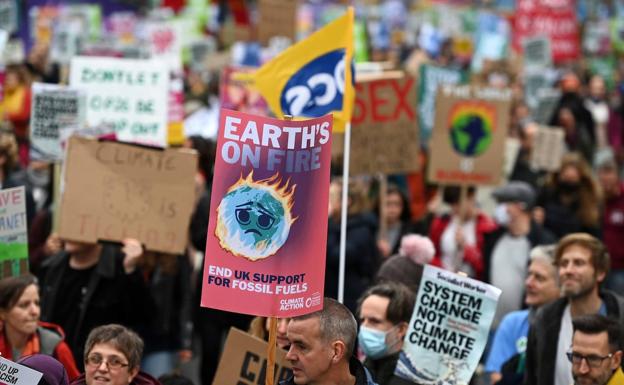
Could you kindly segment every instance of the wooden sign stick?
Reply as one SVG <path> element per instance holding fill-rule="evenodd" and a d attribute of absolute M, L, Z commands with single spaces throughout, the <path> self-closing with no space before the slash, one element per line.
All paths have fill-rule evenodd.
<path fill-rule="evenodd" d="M 269 317 L 269 336 L 267 354 L 267 367 L 265 381 L 265 385 L 274 385 L 275 371 L 276 342 L 277 327 L 278 321 L 276 317 Z"/>

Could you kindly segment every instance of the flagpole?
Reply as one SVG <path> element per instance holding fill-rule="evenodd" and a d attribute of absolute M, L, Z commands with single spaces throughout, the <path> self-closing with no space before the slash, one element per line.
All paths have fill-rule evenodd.
<path fill-rule="evenodd" d="M 341 204 L 341 219 L 340 236 L 339 259 L 338 302 L 344 303 L 344 290 L 345 278 L 346 256 L 346 238 L 347 222 L 348 200 L 349 171 L 350 163 L 350 151 L 351 129 L 351 122 L 347 122 L 345 126 L 344 140 L 343 163 L 342 199 Z"/>

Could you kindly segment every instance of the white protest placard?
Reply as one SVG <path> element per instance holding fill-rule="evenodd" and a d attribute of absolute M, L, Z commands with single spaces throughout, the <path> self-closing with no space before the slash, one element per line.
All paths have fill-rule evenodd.
<path fill-rule="evenodd" d="M 17 12 L 17 5 L 15 0 L 0 0 L 0 29 L 5 31 L 11 33 L 17 30 L 18 19 Z"/>
<path fill-rule="evenodd" d="M 16 363 L 1 357 L 0 358 L 0 385 L 29 385 L 38 384 L 43 374 L 28 367 Z"/>
<path fill-rule="evenodd" d="M 182 69 L 182 33 L 179 24 L 168 21 L 153 21 L 147 23 L 146 28 L 147 37 L 149 44 L 152 58 L 162 60 L 166 62 L 170 70 L 177 71 Z"/>
<path fill-rule="evenodd" d="M 501 290 L 480 281 L 458 275 L 430 265 L 425 265 L 414 310 L 395 372 L 397 376 L 419 384 L 443 384 L 464 385 L 468 384 L 483 352 L 488 338 L 489 328 L 492 322 Z"/>
<path fill-rule="evenodd" d="M 34 83 L 32 87 L 32 102 L 30 128 L 31 150 L 31 158 L 52 161 L 62 159 L 63 151 L 61 138 L 63 130 L 67 127 L 79 127 L 84 126 L 86 117 L 86 95 L 84 91 L 65 86 L 40 83 Z"/>
<path fill-rule="evenodd" d="M 550 41 L 548 37 L 542 36 L 537 37 L 527 38 L 522 41 L 524 56 L 524 64 L 525 68 L 546 68 L 552 66 L 552 57 Z"/>
<path fill-rule="evenodd" d="M 76 57 L 71 61 L 70 82 L 71 87 L 87 90 L 87 107 L 86 118 L 89 125 L 107 124 L 114 127 L 118 140 L 155 146 L 166 147 L 167 143 L 169 80 L 169 69 L 164 61 L 127 59 L 100 57 Z"/>
<path fill-rule="evenodd" d="M 563 155 L 566 151 L 565 136 L 563 129 L 556 127 L 540 126 L 537 131 L 534 140 L 531 159 L 532 168 L 552 172 L 557 171 L 561 165 Z"/>

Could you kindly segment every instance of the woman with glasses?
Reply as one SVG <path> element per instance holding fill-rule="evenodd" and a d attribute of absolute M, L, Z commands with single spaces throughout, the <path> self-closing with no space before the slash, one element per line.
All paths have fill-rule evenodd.
<path fill-rule="evenodd" d="M 134 332 L 120 325 L 111 324 L 94 328 L 88 336 L 84 351 L 85 373 L 71 383 L 73 385 L 161 385 L 158 381 L 149 375 L 140 371 L 140 365 L 144 344 L 141 338 Z"/>
<path fill-rule="evenodd" d="M 0 352 L 4 358 L 15 361 L 23 357 L 35 354 L 43 354 L 52 356 L 62 363 L 65 368 L 70 379 L 78 376 L 79 372 L 70 349 L 64 340 L 64 333 L 60 326 L 40 321 L 40 307 L 39 290 L 34 276 L 30 275 L 16 277 L 8 277 L 0 280 Z"/>

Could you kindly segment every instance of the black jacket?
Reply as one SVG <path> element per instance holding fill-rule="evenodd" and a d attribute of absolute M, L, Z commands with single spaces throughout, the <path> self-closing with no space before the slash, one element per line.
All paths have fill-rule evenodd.
<path fill-rule="evenodd" d="M 168 255 L 163 258 L 175 258 L 175 271 L 168 272 L 163 270 L 162 266 L 158 263 L 150 275 L 148 286 L 157 311 L 151 320 L 150 327 L 144 334 L 145 347 L 144 354 L 164 350 L 178 350 L 183 349 L 190 350 L 192 346 L 193 322 L 193 291 L 191 285 L 191 275 L 192 269 L 188 255 Z"/>
<path fill-rule="evenodd" d="M 554 384 L 557 348 L 562 315 L 568 302 L 566 298 L 561 298 L 544 306 L 538 310 L 534 321 L 530 326 L 526 354 L 526 367 L 524 385 L 550 385 Z M 602 291 L 600 295 L 607 309 L 607 315 L 619 319 L 620 324 L 624 323 L 624 299 L 613 293 L 608 291 Z"/>
<path fill-rule="evenodd" d="M 141 334 L 142 329 L 148 324 L 155 311 L 154 305 L 139 268 L 129 275 L 123 269 L 123 261 L 124 255 L 118 246 L 105 244 L 102 249 L 99 261 L 92 274 L 86 290 L 83 294 L 79 317 L 76 327 L 73 331 L 73 338 L 67 341 L 79 365 L 82 361 L 84 345 L 89 332 L 95 327 L 106 324 L 117 323 L 132 328 Z M 58 302 L 65 300 L 64 295 L 60 290 L 64 275 L 68 268 L 70 256 L 67 252 L 63 251 L 48 258 L 42 265 L 40 277 L 41 307 L 41 320 L 48 322 L 59 323 L 53 317 L 55 307 Z"/>
<path fill-rule="evenodd" d="M 354 385 L 377 385 L 373 380 L 370 374 L 367 370 L 357 358 L 352 357 L 349 362 L 350 373 L 355 376 L 356 380 Z M 295 385 L 294 376 L 286 380 L 280 382 L 279 385 Z"/>
<path fill-rule="evenodd" d="M 371 214 L 358 214 L 349 216 L 347 222 L 345 266 L 344 304 L 355 314 L 356 310 L 356 303 L 359 297 L 373 281 L 378 265 L 378 254 L 376 242 L 377 224 L 375 216 Z M 330 218 L 328 225 L 325 284 L 325 297 L 337 298 L 338 287 L 340 231 L 340 223 Z"/>
<path fill-rule="evenodd" d="M 483 251 L 484 267 L 484 278 L 486 282 L 490 282 L 490 272 L 492 255 L 497 243 L 503 235 L 507 233 L 507 229 L 503 227 L 499 227 L 499 228 L 489 233 L 484 233 L 484 247 Z M 531 221 L 530 229 L 527 235 L 531 248 L 540 245 L 546 245 L 556 243 L 556 238 L 551 232 L 535 222 Z"/>

